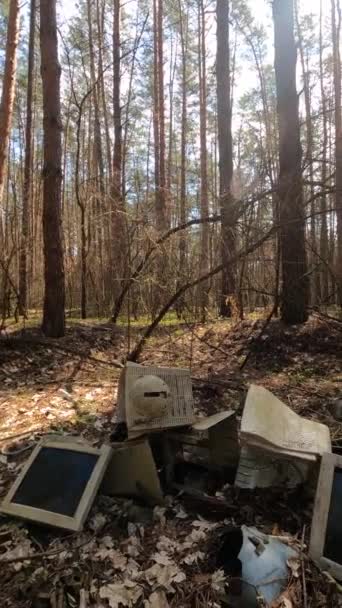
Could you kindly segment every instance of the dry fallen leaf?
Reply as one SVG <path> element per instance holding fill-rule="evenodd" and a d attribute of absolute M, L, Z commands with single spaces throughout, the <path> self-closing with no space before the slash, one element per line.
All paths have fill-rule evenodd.
<path fill-rule="evenodd" d="M 279 536 L 281 534 L 281 530 L 278 523 L 275 523 L 272 530 L 272 535 L 275 536 Z"/>
<path fill-rule="evenodd" d="M 169 604 L 167 600 L 165 592 L 161 590 L 157 590 L 150 595 L 149 599 L 144 601 L 144 608 L 169 608 Z"/>
<path fill-rule="evenodd" d="M 101 545 L 103 545 L 107 548 L 113 548 L 114 544 L 113 538 L 111 536 L 107 535 L 102 538 L 100 542 L 101 542 Z"/>
<path fill-rule="evenodd" d="M 111 608 L 119 608 L 120 606 L 133 607 L 143 594 L 143 589 L 138 584 L 131 581 L 125 581 L 122 583 L 115 583 L 107 585 L 101 587 L 99 593 L 101 599 L 107 599 L 108 602 Z"/>
<path fill-rule="evenodd" d="M 166 566 L 169 565 L 174 565 L 174 561 L 169 557 L 165 551 L 161 551 L 160 553 L 156 553 L 152 556 L 152 560 L 158 564 Z"/>
<path fill-rule="evenodd" d="M 218 570 L 212 574 L 211 579 L 211 586 L 214 591 L 218 593 L 224 593 L 225 589 L 225 585 L 227 581 L 227 579 L 223 570 Z"/>
<path fill-rule="evenodd" d="M 188 565 L 192 565 L 205 558 L 205 554 L 203 552 L 199 551 L 191 553 L 184 558 L 183 557 L 182 562 Z"/>
<path fill-rule="evenodd" d="M 80 592 L 80 597 L 79 608 L 87 608 L 88 606 L 89 596 L 89 592 L 84 589 L 81 589 Z"/>
<path fill-rule="evenodd" d="M 160 523 L 163 527 L 166 523 L 166 519 L 165 514 L 166 512 L 166 508 L 162 507 L 156 506 L 153 511 L 153 517 L 154 521 L 160 522 Z"/>
<path fill-rule="evenodd" d="M 102 529 L 105 525 L 107 521 L 107 519 L 103 514 L 99 513 L 98 513 L 91 519 L 88 525 L 89 525 L 90 529 L 96 532 Z"/>
<path fill-rule="evenodd" d="M 179 519 L 186 519 L 189 517 L 188 515 L 181 505 L 177 505 L 176 512 L 176 518 Z"/>
<path fill-rule="evenodd" d="M 207 539 L 207 535 L 205 531 L 201 529 L 193 529 L 191 533 L 187 538 L 187 540 L 183 543 L 183 547 L 184 549 L 188 549 L 192 547 L 193 545 L 198 543 Z"/>
<path fill-rule="evenodd" d="M 200 519 L 192 521 L 192 526 L 201 530 L 206 531 L 212 530 L 216 528 L 217 528 L 217 523 L 210 522 L 202 518 L 198 518 Z"/>
<path fill-rule="evenodd" d="M 295 558 L 291 558 L 287 560 L 287 565 L 291 571 L 293 577 L 295 578 L 299 578 L 301 569 L 301 563 L 299 559 Z"/>
<path fill-rule="evenodd" d="M 13 548 L 5 552 L 2 557 L 5 560 L 21 558 L 31 554 L 34 554 L 34 550 L 31 543 L 29 539 L 24 539 L 18 544 Z M 16 571 L 20 571 L 24 566 L 26 562 L 19 561 L 13 563 L 13 567 Z"/>
<path fill-rule="evenodd" d="M 127 547 L 126 550 L 127 554 L 131 557 L 138 557 L 140 553 L 141 549 L 141 545 L 140 541 L 136 536 L 132 536 L 127 543 Z"/>
<path fill-rule="evenodd" d="M 187 579 L 185 575 L 176 565 L 163 566 L 159 564 L 155 564 L 144 572 L 145 577 L 147 581 L 151 586 L 156 585 L 159 587 L 162 587 L 171 593 L 175 593 L 175 589 L 172 587 L 172 583 L 180 583 Z"/>
<path fill-rule="evenodd" d="M 291 600 L 286 592 L 285 592 L 278 598 L 272 604 L 272 608 L 293 608 L 293 604 Z"/>
<path fill-rule="evenodd" d="M 165 536 L 161 536 L 158 541 L 157 544 L 157 549 L 160 551 L 164 551 L 169 554 L 173 554 L 176 551 L 181 551 L 182 549 L 182 545 L 173 539 Z"/>
<path fill-rule="evenodd" d="M 96 560 L 102 560 L 109 559 L 112 563 L 114 569 L 123 572 L 125 572 L 127 565 L 127 558 L 119 551 L 112 549 L 108 549 L 104 548 L 99 550 L 95 553 L 94 558 Z"/>

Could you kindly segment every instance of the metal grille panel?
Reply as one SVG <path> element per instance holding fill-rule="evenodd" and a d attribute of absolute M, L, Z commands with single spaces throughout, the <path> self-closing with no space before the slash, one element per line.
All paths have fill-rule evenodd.
<path fill-rule="evenodd" d="M 191 378 L 189 370 L 185 369 L 169 368 L 162 368 L 155 366 L 149 366 L 147 367 L 132 363 L 128 363 L 123 371 L 124 379 L 120 379 L 119 385 L 118 404 L 118 421 L 126 420 L 129 433 L 142 433 L 189 425 L 195 421 Z M 129 396 L 136 379 L 146 375 L 154 375 L 159 377 L 170 387 L 171 396 L 166 413 L 161 417 L 150 420 L 140 420 L 137 423 L 132 401 Z M 125 412 L 123 412 L 123 403 L 125 406 Z M 124 389 L 124 396 L 122 393 Z"/>

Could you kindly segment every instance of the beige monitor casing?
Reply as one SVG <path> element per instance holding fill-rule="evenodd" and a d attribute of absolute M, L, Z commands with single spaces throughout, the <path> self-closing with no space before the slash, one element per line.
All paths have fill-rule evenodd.
<path fill-rule="evenodd" d="M 128 362 L 121 374 L 119 382 L 117 412 L 117 422 L 126 422 L 130 439 L 150 432 L 190 425 L 195 421 L 191 379 L 189 370 L 174 368 L 161 368 L 154 366 L 143 366 Z M 143 384 L 140 380 L 145 377 L 153 377 L 161 380 L 160 393 L 167 393 L 164 402 L 165 407 L 154 408 L 152 404 L 158 401 L 160 406 L 161 396 L 156 394 L 150 397 L 151 404 L 148 408 L 148 399 L 145 395 L 156 393 L 155 388 L 157 382 L 151 383 L 145 387 L 145 392 L 141 401 L 145 400 L 146 412 L 145 417 L 141 407 L 137 407 L 136 390 L 137 382 Z M 151 411 L 158 409 L 160 415 L 152 416 Z M 161 388 L 164 384 L 168 390 Z"/>
<path fill-rule="evenodd" d="M 335 578 L 342 581 L 342 561 L 338 563 L 327 558 L 324 554 L 325 544 L 334 479 L 335 468 L 342 469 L 342 457 L 335 454 L 325 453 L 322 457 L 318 482 L 317 486 L 311 530 L 309 553 L 310 556 L 320 569 L 330 573 Z"/>
<path fill-rule="evenodd" d="M 43 441 L 36 446 L 23 469 L 0 506 L 0 512 L 17 517 L 44 524 L 74 531 L 80 531 L 82 528 L 97 493 L 112 453 L 111 447 L 105 445 L 98 449 L 78 442 L 64 439 L 60 440 L 55 439 Z M 69 450 L 97 455 L 99 456 L 82 496 L 76 511 L 73 517 L 68 516 L 12 502 L 12 500 L 24 478 L 42 448 L 49 448 Z"/>

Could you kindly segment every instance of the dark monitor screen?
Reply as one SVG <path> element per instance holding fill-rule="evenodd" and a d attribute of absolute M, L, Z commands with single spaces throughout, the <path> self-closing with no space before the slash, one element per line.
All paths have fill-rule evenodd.
<path fill-rule="evenodd" d="M 332 488 L 331 497 L 326 534 L 323 556 L 328 559 L 337 563 L 342 564 L 342 469 L 336 467 L 334 470 L 334 476 Z"/>
<path fill-rule="evenodd" d="M 13 497 L 11 502 L 52 512 L 67 516 L 73 517 L 100 455 L 76 451 L 69 449 L 60 449 L 48 447 L 42 447 L 29 469 Z"/>

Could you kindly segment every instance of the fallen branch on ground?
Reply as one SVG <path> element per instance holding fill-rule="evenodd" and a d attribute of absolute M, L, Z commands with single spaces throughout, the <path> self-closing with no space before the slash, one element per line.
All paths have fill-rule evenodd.
<path fill-rule="evenodd" d="M 94 537 L 88 538 L 84 541 L 75 547 L 66 548 L 65 546 L 53 551 L 47 552 L 41 552 L 18 557 L 10 558 L 0 558 L 0 564 L 7 564 L 26 561 L 30 561 L 42 558 L 50 557 L 59 554 L 64 551 L 73 552 L 78 550 L 90 542 Z M 75 537 L 74 533 L 69 539 Z"/>
<path fill-rule="evenodd" d="M 130 277 L 126 280 L 121 292 L 116 301 L 111 319 L 114 324 L 117 320 L 125 297 L 128 292 L 131 285 L 141 273 L 153 253 L 165 242 L 172 236 L 193 226 L 208 223 L 217 223 L 221 221 L 221 215 L 214 215 L 209 217 L 193 219 L 172 228 L 159 237 L 153 244 L 147 252 Z M 234 209 L 232 211 L 232 215 L 237 215 L 236 222 L 244 213 L 249 206 L 252 205 L 266 197 L 273 194 L 275 190 L 267 190 L 253 197 L 242 200 L 235 201 Z"/>
<path fill-rule="evenodd" d="M 147 340 L 159 324 L 169 310 L 182 295 L 188 290 L 209 279 L 223 270 L 224 265 L 220 264 L 212 270 L 201 276 L 193 281 L 187 283 L 178 289 L 170 299 L 163 307 L 153 322 L 148 326 L 140 340 L 133 350 L 129 354 L 126 359 L 129 361 L 137 361 Z M 278 230 L 278 226 L 274 226 L 257 241 L 237 254 L 229 261 L 229 265 L 234 264 L 243 257 L 252 253 L 257 249 L 272 236 Z"/>

